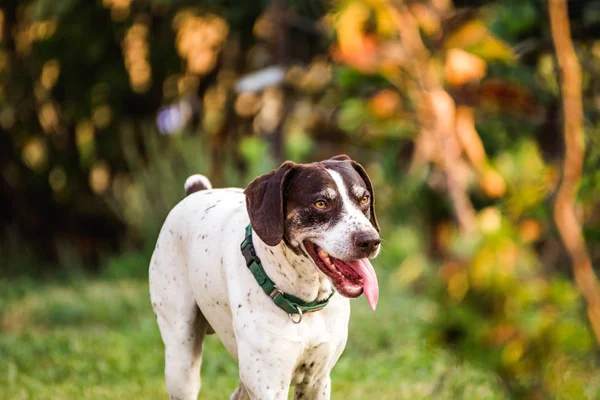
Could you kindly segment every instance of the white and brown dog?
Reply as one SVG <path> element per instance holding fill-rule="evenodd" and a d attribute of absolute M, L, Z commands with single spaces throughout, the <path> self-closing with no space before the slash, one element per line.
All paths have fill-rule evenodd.
<path fill-rule="evenodd" d="M 348 299 L 364 294 L 374 311 L 378 298 L 378 284 L 374 269 L 368 259 L 376 256 L 380 249 L 379 228 L 374 209 L 374 194 L 371 182 L 362 166 L 343 154 L 325 161 L 309 164 L 284 163 L 277 169 L 253 180 L 246 189 L 212 189 L 209 180 L 200 175 L 190 176 L 185 185 L 188 196 L 171 211 L 161 231 L 150 265 L 149 274 L 151 299 L 165 347 L 165 372 L 167 389 L 171 399 L 188 400 L 198 398 L 204 334 L 215 332 L 239 366 L 240 384 L 231 399 L 287 399 L 290 385 L 295 385 L 295 399 L 330 399 L 330 373 L 346 345 L 350 308 Z"/>

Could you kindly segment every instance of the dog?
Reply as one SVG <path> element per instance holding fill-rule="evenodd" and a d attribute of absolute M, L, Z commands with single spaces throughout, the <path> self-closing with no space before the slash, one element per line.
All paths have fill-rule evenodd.
<path fill-rule="evenodd" d="M 253 180 L 245 190 L 235 188 L 213 189 L 209 180 L 201 175 L 192 175 L 185 183 L 186 196 L 169 214 L 161 230 L 149 267 L 150 298 L 165 348 L 165 380 L 170 399 L 186 400 L 197 399 L 201 384 L 200 376 L 203 337 L 214 332 L 238 364 L 240 383 L 230 399 L 284 400 L 288 398 L 289 386 L 295 386 L 295 399 L 329 399 L 331 388 L 330 372 L 346 346 L 350 308 L 349 300 L 364 293 L 373 311 L 379 296 L 377 276 L 369 260 L 380 253 L 380 230 L 375 211 L 375 196 L 371 181 L 362 166 L 344 154 L 324 161 L 308 164 L 284 163 L 276 169 Z"/>

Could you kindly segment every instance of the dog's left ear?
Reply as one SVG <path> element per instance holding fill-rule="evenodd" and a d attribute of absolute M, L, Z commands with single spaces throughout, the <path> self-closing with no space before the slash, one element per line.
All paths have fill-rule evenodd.
<path fill-rule="evenodd" d="M 255 178 L 247 187 L 244 192 L 246 196 L 246 205 L 250 220 L 253 229 L 261 240 L 270 246 L 275 246 L 280 243 L 283 238 L 284 232 L 284 190 L 291 171 L 293 170 L 296 164 L 288 160 L 275 170 Z"/>
<path fill-rule="evenodd" d="M 380 233 L 380 228 L 376 217 L 375 210 L 375 195 L 372 183 L 367 173 L 361 164 L 358 163 L 349 159 L 348 159 L 353 167 L 358 173 L 364 181 L 371 196 L 370 221 L 376 230 Z"/>

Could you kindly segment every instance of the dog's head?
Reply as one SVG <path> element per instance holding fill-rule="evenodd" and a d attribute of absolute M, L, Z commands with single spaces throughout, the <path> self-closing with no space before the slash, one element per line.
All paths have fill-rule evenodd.
<path fill-rule="evenodd" d="M 282 240 L 292 249 L 309 257 L 321 271 L 329 277 L 338 291 L 346 297 L 357 297 L 364 292 L 373 309 L 377 303 L 378 287 L 375 273 L 368 259 L 376 257 L 380 250 L 379 226 L 375 214 L 375 196 L 371 182 L 363 167 L 344 154 L 325 161 L 308 164 L 297 164 L 288 161 L 275 170 L 253 180 L 245 190 L 247 208 L 254 231 L 268 246 L 277 246 Z"/>

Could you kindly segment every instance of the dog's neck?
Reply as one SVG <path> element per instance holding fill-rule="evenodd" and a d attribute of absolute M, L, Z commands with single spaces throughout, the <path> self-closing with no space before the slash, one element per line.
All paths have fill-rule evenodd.
<path fill-rule="evenodd" d="M 279 245 L 272 247 L 267 245 L 254 234 L 253 241 L 258 256 L 268 277 L 275 282 L 276 286 L 282 291 L 295 296 L 305 301 L 323 300 L 329 297 L 333 288 L 329 279 L 317 269 L 313 262 L 308 256 L 301 253 L 297 254 L 293 251 L 282 241 Z"/>

